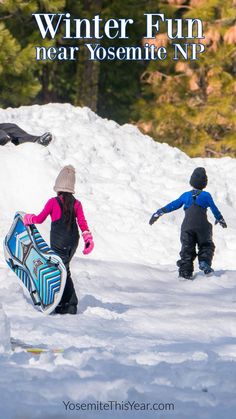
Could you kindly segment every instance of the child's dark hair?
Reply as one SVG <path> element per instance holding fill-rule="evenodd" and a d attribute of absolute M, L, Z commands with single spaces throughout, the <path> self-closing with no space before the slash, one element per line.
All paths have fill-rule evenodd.
<path fill-rule="evenodd" d="M 63 214 L 65 218 L 65 221 L 68 226 L 68 228 L 70 228 L 75 220 L 75 216 L 74 205 L 75 199 L 72 193 L 68 192 L 61 192 L 63 191 L 57 193 L 57 195 L 62 197 L 63 199 L 62 203 L 63 207 Z"/>

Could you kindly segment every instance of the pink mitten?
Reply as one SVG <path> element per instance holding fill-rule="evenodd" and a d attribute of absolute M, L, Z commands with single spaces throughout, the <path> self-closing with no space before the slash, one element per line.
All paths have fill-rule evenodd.
<path fill-rule="evenodd" d="M 27 226 L 33 224 L 33 221 L 32 220 L 35 215 L 36 214 L 25 214 L 23 220 L 24 225 Z"/>
<path fill-rule="evenodd" d="M 87 254 L 91 253 L 94 247 L 93 237 L 92 236 L 91 232 L 87 231 L 84 231 L 82 234 L 84 241 L 85 245 L 84 247 L 83 254 L 87 255 Z"/>

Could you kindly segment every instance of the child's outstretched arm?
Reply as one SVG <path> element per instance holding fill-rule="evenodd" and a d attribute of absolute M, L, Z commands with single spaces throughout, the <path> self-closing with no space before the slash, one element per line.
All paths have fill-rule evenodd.
<path fill-rule="evenodd" d="M 215 218 L 215 224 L 219 224 L 218 223 L 223 227 L 221 228 L 227 228 L 227 225 L 222 215 L 217 207 L 214 202 L 212 197 L 209 192 L 208 199 L 208 203 L 211 210 Z"/>
<path fill-rule="evenodd" d="M 182 207 L 184 203 L 184 195 L 186 194 L 182 194 L 177 200 L 173 201 L 162 208 L 157 210 L 152 216 L 150 220 L 149 219 L 149 224 L 151 225 L 156 221 L 163 215 L 166 213 L 168 213 L 176 210 Z"/>
<path fill-rule="evenodd" d="M 52 211 L 53 199 L 52 197 L 46 204 L 42 211 L 37 215 L 33 214 L 25 214 L 23 221 L 25 226 L 29 225 L 34 224 L 41 224 L 47 217 L 51 212 Z"/>

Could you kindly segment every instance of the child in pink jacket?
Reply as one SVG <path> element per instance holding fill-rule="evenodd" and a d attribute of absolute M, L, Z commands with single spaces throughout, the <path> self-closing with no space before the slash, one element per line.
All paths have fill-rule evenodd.
<path fill-rule="evenodd" d="M 41 224 L 50 214 L 52 222 L 51 225 L 50 239 L 51 247 L 62 259 L 67 271 L 67 278 L 65 288 L 60 303 L 56 308 L 56 313 L 65 314 L 76 314 L 78 301 L 72 280 L 70 271 L 69 264 L 77 248 L 79 241 L 79 234 L 78 225 L 82 233 L 85 244 L 83 253 L 88 254 L 93 250 L 94 246 L 92 234 L 89 230 L 83 211 L 81 202 L 75 199 L 73 195 L 75 193 L 74 189 L 75 185 L 75 170 L 73 166 L 69 165 L 64 167 L 60 172 L 55 183 L 54 189 L 57 193 L 57 197 L 49 199 L 41 213 L 39 215 L 29 214 L 24 215 L 24 225 L 37 224 Z"/>

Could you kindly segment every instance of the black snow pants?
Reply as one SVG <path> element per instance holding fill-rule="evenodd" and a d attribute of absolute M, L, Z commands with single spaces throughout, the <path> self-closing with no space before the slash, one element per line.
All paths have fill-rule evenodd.
<path fill-rule="evenodd" d="M 177 263 L 179 270 L 180 275 L 184 273 L 187 274 L 192 274 L 194 267 L 194 260 L 198 255 L 198 262 L 204 261 L 210 266 L 211 266 L 215 248 L 215 246 L 212 240 L 212 225 L 208 222 L 207 218 L 206 209 L 197 205 L 193 203 L 190 208 L 185 210 L 185 217 L 182 224 L 181 229 L 181 236 L 180 238 L 182 246 L 180 253 L 180 259 Z M 198 249 L 198 253 L 196 253 L 196 245 Z"/>
<path fill-rule="evenodd" d="M 17 125 L 12 123 L 0 123 L 0 145 L 4 145 L 8 142 L 10 141 L 16 145 L 22 144 L 26 142 L 36 142 L 38 138 L 38 136 L 34 136 L 29 134 L 22 129 Z"/>
<path fill-rule="evenodd" d="M 67 277 L 65 286 L 63 294 L 60 303 L 62 305 L 68 304 L 71 305 L 78 305 L 78 298 L 77 298 L 72 279 L 69 265 L 72 258 L 78 246 L 79 240 L 79 236 L 78 227 L 75 219 L 70 229 L 68 229 L 68 226 L 65 221 L 63 213 L 63 209 L 61 201 L 58 197 L 57 200 L 61 208 L 62 215 L 60 219 L 56 221 L 51 223 L 50 241 L 52 250 L 60 256 L 66 268 L 67 272 Z"/>

